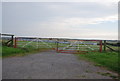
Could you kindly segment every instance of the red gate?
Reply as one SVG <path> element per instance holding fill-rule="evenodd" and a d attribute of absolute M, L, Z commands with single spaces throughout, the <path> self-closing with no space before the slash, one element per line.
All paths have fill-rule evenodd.
<path fill-rule="evenodd" d="M 97 51 L 102 52 L 102 40 L 69 40 L 64 42 L 63 41 L 59 41 L 58 43 L 57 50 L 56 51 L 60 53 L 76 53 L 74 54 L 79 53 L 93 52 L 99 52 Z"/>

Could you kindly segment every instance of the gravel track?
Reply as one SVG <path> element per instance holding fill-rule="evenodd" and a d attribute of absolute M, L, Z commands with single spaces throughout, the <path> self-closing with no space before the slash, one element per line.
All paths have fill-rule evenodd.
<path fill-rule="evenodd" d="M 57 53 L 53 51 L 47 51 L 49 52 L 44 52 L 35 54 L 31 54 L 26 56 L 16 57 L 4 58 L 2 61 L 3 65 L 2 63 L 3 68 L 2 77 L 4 79 L 112 79 L 112 78 L 108 76 L 104 76 L 98 73 L 109 73 L 117 75 L 114 73 L 99 67 L 94 66 L 93 64 L 88 62 L 81 59 L 78 59 L 77 56 L 76 56 L 72 54 Z"/>

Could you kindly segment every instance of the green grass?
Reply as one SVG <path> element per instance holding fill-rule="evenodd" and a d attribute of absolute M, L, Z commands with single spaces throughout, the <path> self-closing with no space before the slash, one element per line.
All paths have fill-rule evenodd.
<path fill-rule="evenodd" d="M 0 44 L 0 59 L 2 56 L 2 48 Z"/>
<path fill-rule="evenodd" d="M 105 52 L 107 53 L 103 52 L 105 53 L 95 52 L 90 52 L 86 54 L 79 54 L 77 55 L 81 58 L 86 59 L 95 63 L 95 66 L 101 66 L 106 67 L 110 70 L 114 71 L 120 74 L 120 67 L 118 65 L 118 53 L 116 52 Z"/>
<path fill-rule="evenodd" d="M 11 56 L 15 56 L 15 54 L 26 53 L 27 51 L 22 49 L 9 47 L 3 46 L 2 49 L 2 56 L 5 57 Z"/>
<path fill-rule="evenodd" d="M 30 46 L 27 47 L 29 48 L 16 48 L 3 46 L 2 49 L 2 57 L 6 57 L 15 56 L 22 56 L 27 55 L 32 53 L 41 52 L 46 50 L 50 50 L 46 48 L 36 49 Z"/>

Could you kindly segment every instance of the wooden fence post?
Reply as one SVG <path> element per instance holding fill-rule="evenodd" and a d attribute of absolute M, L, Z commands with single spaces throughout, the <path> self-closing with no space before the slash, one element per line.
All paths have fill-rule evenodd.
<path fill-rule="evenodd" d="M 56 52 L 60 51 L 58 50 L 59 46 L 58 48 L 59 44 L 58 40 L 57 38 L 56 45 Z"/>
<path fill-rule="evenodd" d="M 102 40 L 100 40 L 100 52 L 102 52 Z"/>
<path fill-rule="evenodd" d="M 15 37 L 14 46 L 14 48 L 17 48 L 17 37 Z"/>
<path fill-rule="evenodd" d="M 106 40 L 104 40 L 104 51 L 106 51 Z"/>
<path fill-rule="evenodd" d="M 12 35 L 11 40 L 11 46 L 13 47 L 14 35 Z"/>

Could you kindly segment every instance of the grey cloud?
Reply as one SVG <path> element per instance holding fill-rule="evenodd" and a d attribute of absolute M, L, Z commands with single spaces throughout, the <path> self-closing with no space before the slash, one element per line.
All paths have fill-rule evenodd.
<path fill-rule="evenodd" d="M 49 24 L 52 26 L 49 26 L 48 22 L 50 22 L 53 20 L 54 23 L 60 21 L 57 21 L 57 18 L 93 18 L 99 18 L 113 15 L 117 14 L 117 4 L 116 6 L 113 2 L 113 6 L 112 4 L 105 4 L 94 2 L 90 2 L 70 3 L 62 2 L 64 3 L 60 3 L 50 2 L 52 3 L 46 2 L 48 3 L 40 2 L 4 2 L 2 7 L 3 19 L 3 32 L 6 33 L 12 33 L 16 35 L 28 35 L 49 36 L 60 36 L 60 33 L 62 37 L 63 36 L 70 36 L 73 34 L 74 36 L 71 37 L 74 37 L 76 35 L 74 33 L 77 31 L 72 31 L 70 27 L 68 27 L 68 30 L 64 30 L 64 31 L 59 26 L 59 31 L 56 25 Z M 45 26 L 39 25 L 40 23 L 41 25 L 44 21 Z M 65 31 L 67 31 L 64 35 L 60 32 L 65 32 Z M 82 31 L 82 30 L 78 32 L 76 33 L 78 33 Z M 83 32 L 84 34 L 87 32 Z M 68 33 L 73 32 L 70 34 Z M 51 27 L 54 26 L 56 27 Z M 55 20 L 56 18 L 56 22 Z M 46 25 L 45 23 L 46 21 Z M 84 28 L 83 29 L 84 31 Z"/>

